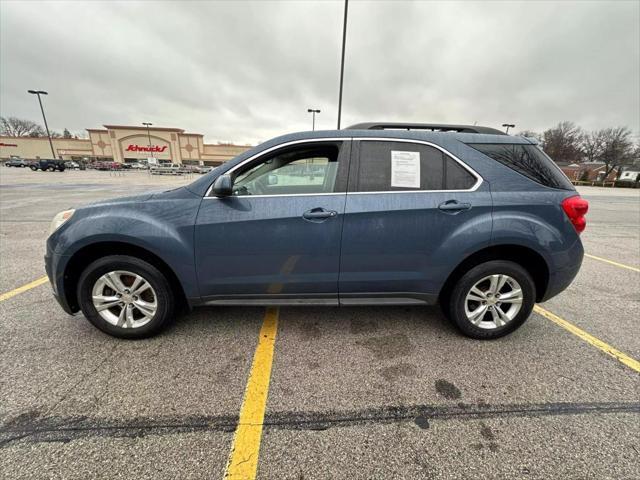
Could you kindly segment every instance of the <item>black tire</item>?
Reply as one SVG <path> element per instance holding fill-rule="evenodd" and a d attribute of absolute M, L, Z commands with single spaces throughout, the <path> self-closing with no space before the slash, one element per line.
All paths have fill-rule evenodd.
<path fill-rule="evenodd" d="M 475 339 L 493 339 L 502 337 L 516 330 L 528 319 L 535 303 L 536 293 L 535 283 L 530 275 L 523 267 L 516 263 L 508 261 L 497 260 L 483 263 L 474 267 L 461 277 L 453 288 L 448 298 L 448 306 L 444 310 L 449 318 L 460 330 L 465 335 Z M 491 329 L 481 328 L 471 323 L 465 312 L 465 302 L 467 295 L 473 286 L 485 277 L 495 274 L 508 275 L 517 281 L 521 288 L 523 296 L 521 308 L 514 318 L 503 326 Z"/>
<path fill-rule="evenodd" d="M 154 335 L 161 331 L 174 318 L 175 304 L 175 297 L 170 285 L 164 274 L 155 267 L 147 262 L 135 257 L 120 255 L 114 255 L 101 258 L 93 262 L 83 271 L 78 282 L 77 293 L 81 310 L 87 319 L 96 327 L 106 333 L 115 337 L 126 339 L 133 339 L 146 338 Z M 119 327 L 110 323 L 99 314 L 92 301 L 92 290 L 97 280 L 106 273 L 116 270 L 125 270 L 142 276 L 151 286 L 156 293 L 157 309 L 151 321 L 137 328 L 127 328 Z"/>
<path fill-rule="evenodd" d="M 29 168 L 33 171 L 37 171 L 37 168 L 33 166 L 32 166 Z"/>

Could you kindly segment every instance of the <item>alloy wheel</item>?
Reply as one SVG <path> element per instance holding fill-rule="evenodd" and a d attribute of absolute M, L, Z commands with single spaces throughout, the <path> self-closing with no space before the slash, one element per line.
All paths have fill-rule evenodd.
<path fill-rule="evenodd" d="M 521 310 L 523 299 L 523 294 L 520 284 L 511 276 L 500 274 L 495 274 L 483 278 L 472 286 L 465 298 L 465 313 L 468 320 L 477 327 L 484 329 L 494 329 L 502 327 L 512 321 Z"/>
<path fill-rule="evenodd" d="M 158 300 L 155 291 L 149 282 L 140 275 L 124 270 L 110 271 L 98 278 L 94 285 L 92 292 L 92 299 L 93 305 L 100 316 L 114 326 L 133 329 L 142 327 L 151 321 L 156 313 L 158 306 Z"/>

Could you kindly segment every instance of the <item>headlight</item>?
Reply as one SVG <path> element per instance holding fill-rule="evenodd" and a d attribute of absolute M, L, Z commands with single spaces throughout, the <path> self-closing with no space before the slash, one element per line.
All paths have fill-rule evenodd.
<path fill-rule="evenodd" d="M 49 235 L 50 235 L 54 232 L 68 220 L 71 218 L 75 211 L 74 209 L 63 211 L 54 216 L 50 226 Z"/>

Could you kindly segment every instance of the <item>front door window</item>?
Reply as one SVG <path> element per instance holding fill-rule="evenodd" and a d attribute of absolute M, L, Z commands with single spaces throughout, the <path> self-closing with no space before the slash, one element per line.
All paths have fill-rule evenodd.
<path fill-rule="evenodd" d="M 239 172 L 234 180 L 233 195 L 238 196 L 254 195 L 313 194 L 333 193 L 335 189 L 339 163 L 338 159 L 339 149 L 337 145 L 309 146 L 277 153 L 261 160 L 258 164 L 254 164 Z"/>

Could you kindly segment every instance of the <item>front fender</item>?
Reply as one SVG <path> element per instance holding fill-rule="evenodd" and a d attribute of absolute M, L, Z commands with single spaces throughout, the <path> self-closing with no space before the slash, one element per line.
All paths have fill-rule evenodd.
<path fill-rule="evenodd" d="M 152 199 L 135 205 L 123 204 L 103 205 L 78 209 L 71 220 L 48 239 L 48 250 L 61 258 L 68 259 L 82 249 L 96 243 L 113 242 L 125 243 L 147 250 L 162 259 L 173 271 L 181 283 L 187 297 L 199 297 L 195 271 L 193 241 L 195 220 L 200 199 L 160 200 L 155 201 Z M 58 269 L 62 269 L 67 262 L 61 261 Z"/>

